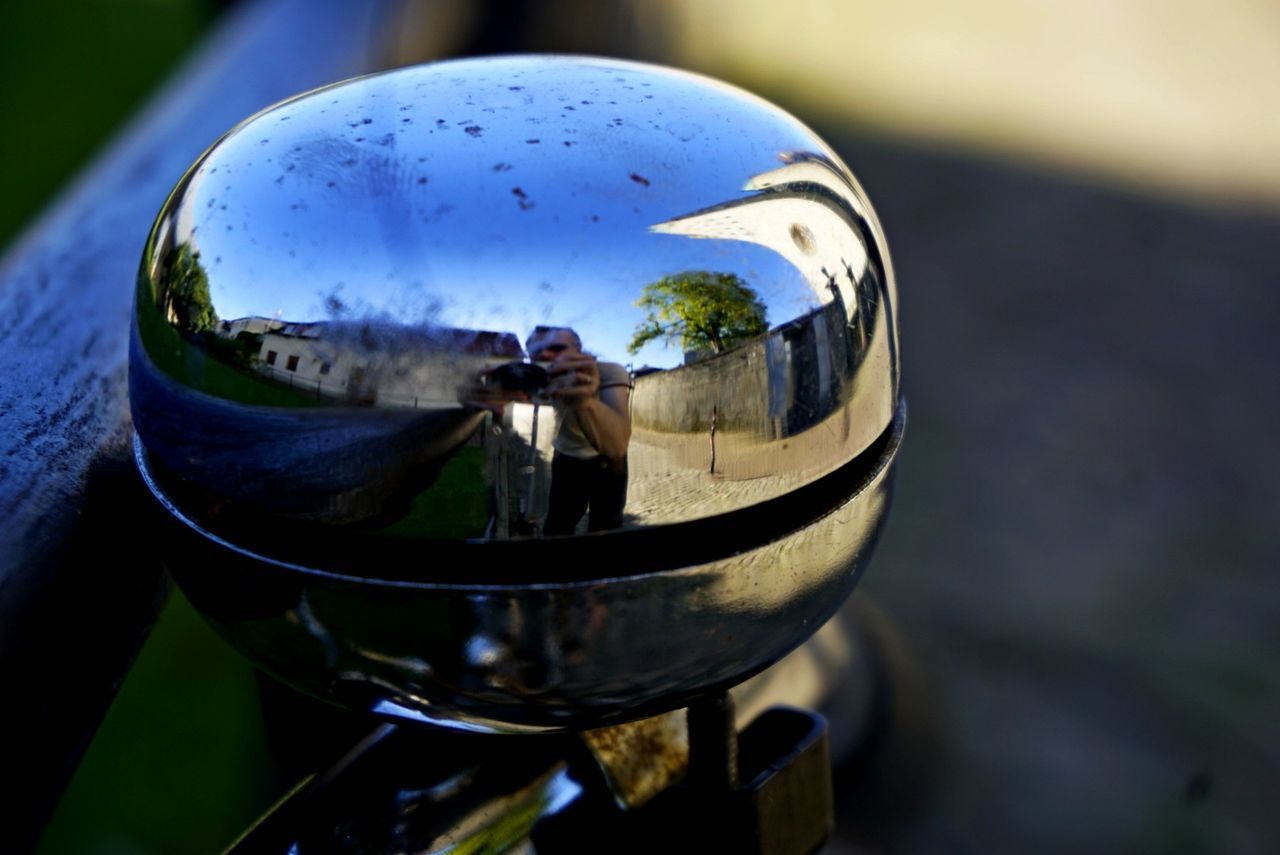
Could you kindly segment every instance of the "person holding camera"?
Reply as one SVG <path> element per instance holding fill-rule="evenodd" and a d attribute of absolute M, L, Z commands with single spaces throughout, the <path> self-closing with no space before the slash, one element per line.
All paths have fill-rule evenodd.
<path fill-rule="evenodd" d="M 546 364 L 550 382 L 543 393 L 557 412 L 548 511 L 543 528 L 544 535 L 572 534 L 584 514 L 589 512 L 588 531 L 601 531 L 621 526 L 626 501 L 627 483 L 627 451 L 631 434 L 629 399 L 632 383 L 628 370 L 620 364 L 600 361 L 583 351 L 580 337 L 571 327 L 536 327 L 526 341 L 526 351 L 533 362 Z"/>

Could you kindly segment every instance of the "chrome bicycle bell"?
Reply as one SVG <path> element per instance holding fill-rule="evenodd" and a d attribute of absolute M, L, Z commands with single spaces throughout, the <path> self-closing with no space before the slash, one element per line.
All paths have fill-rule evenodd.
<path fill-rule="evenodd" d="M 165 513 L 169 561 L 179 583 L 208 620 L 262 668 L 306 691 L 356 708 L 477 730 L 517 730 L 596 726 L 678 706 L 700 692 L 736 684 L 795 648 L 833 614 L 858 579 L 885 516 L 902 425 L 894 277 L 881 227 L 862 189 L 842 161 L 804 125 L 774 106 L 728 85 L 670 69 L 597 58 L 535 56 L 453 61 L 391 71 L 327 86 L 270 107 L 231 130 L 193 165 L 162 208 L 146 246 L 137 287 L 129 374 L 138 464 Z"/>

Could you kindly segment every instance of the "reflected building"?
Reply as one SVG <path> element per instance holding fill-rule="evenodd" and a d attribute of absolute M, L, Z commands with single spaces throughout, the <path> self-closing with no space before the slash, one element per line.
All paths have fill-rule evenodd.
<path fill-rule="evenodd" d="M 461 536 L 482 536 L 488 511 L 484 472 L 492 470 L 502 451 L 485 430 L 488 414 L 463 402 L 479 373 L 525 356 L 520 340 L 513 333 L 401 323 L 387 320 L 292 322 L 257 315 L 217 321 L 208 331 L 190 332 L 152 323 L 151 303 L 141 302 L 138 345 L 147 346 L 146 357 L 137 351 L 131 366 L 131 394 L 135 403 L 164 399 L 165 407 L 151 407 L 136 422 L 180 478 L 203 472 L 210 486 L 235 493 L 249 508 L 270 509 L 280 516 L 376 529 L 397 524 L 406 532 Z M 454 466 L 452 478 L 474 485 L 445 504 L 422 501 L 446 466 Z M 203 450 L 199 456 L 186 453 L 195 444 Z"/>
<path fill-rule="evenodd" d="M 256 317 L 246 317 L 233 320 L 224 320 L 220 321 L 216 330 L 218 335 L 225 339 L 237 339 L 242 335 L 261 336 L 268 332 L 278 329 L 285 325 L 284 322 L 275 319 Z"/>
<path fill-rule="evenodd" d="M 666 387 L 676 384 L 706 386 L 706 393 L 721 391 L 714 407 L 718 428 L 745 430 L 767 439 L 779 439 L 807 429 L 838 408 L 848 397 L 854 372 L 873 347 L 892 348 L 891 335 L 873 340 L 882 290 L 866 247 L 876 245 L 869 234 L 863 234 L 863 215 L 839 171 L 824 157 L 806 153 L 785 153 L 781 168 L 754 175 L 743 189 L 757 191 L 749 197 L 713 205 L 651 226 L 652 232 L 696 238 L 742 241 L 764 246 L 786 259 L 804 278 L 818 307 L 769 331 L 763 339 L 721 355 L 688 352 L 678 378 L 659 374 L 637 380 L 634 410 L 638 423 L 664 431 L 710 430 L 707 394 L 674 396 Z M 689 412 L 688 403 L 703 403 L 699 413 Z M 685 412 L 671 412 L 673 402 L 683 403 Z M 768 400 L 767 413 L 753 402 Z"/>
<path fill-rule="evenodd" d="M 431 409 L 460 407 L 459 390 L 479 374 L 498 365 L 525 358 L 519 338 L 511 333 L 454 328 L 420 327 L 392 324 L 320 322 L 288 322 L 265 318 L 249 317 L 220 323 L 219 336 L 258 343 L 251 364 L 256 371 L 273 381 L 314 395 L 317 399 L 398 408 Z M 387 357 L 394 350 L 396 358 Z"/>

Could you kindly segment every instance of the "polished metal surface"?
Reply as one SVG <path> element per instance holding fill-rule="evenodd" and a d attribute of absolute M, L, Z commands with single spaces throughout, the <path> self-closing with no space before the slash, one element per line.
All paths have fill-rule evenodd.
<path fill-rule="evenodd" d="M 407 537 L 490 539 L 546 534 L 553 445 L 560 446 L 570 399 L 552 391 L 502 384 L 501 365 L 529 360 L 537 327 L 572 328 L 582 348 L 626 383 L 613 405 L 631 424 L 611 456 L 626 459 L 625 507 L 609 527 L 644 527 L 709 516 L 781 496 L 838 468 L 884 433 L 897 405 L 893 278 L 876 218 L 848 168 L 802 124 L 759 99 L 707 79 L 665 69 L 589 58 L 529 57 L 448 62 L 374 75 L 321 89 L 270 108 L 230 131 L 193 166 L 164 206 L 148 243 L 138 287 L 131 380 L 135 423 L 150 453 L 179 477 L 201 485 L 218 505 Z"/>
<path fill-rule="evenodd" d="M 237 547 L 198 525 L 173 504 L 168 504 L 171 568 L 190 600 L 222 634 L 266 671 L 311 694 L 382 715 L 468 730 L 516 732 L 594 727 L 678 707 L 707 688 L 733 686 L 795 649 L 826 622 L 850 593 L 867 562 L 887 512 L 902 419 L 875 468 L 842 505 L 790 535 L 745 552 L 675 570 L 610 577 L 610 566 L 592 566 L 596 577 L 577 582 L 485 584 L 484 553 L 475 557 L 476 584 L 431 583 L 430 557 L 406 548 L 399 561 L 422 566 L 421 583 L 340 574 L 291 565 Z M 139 446 L 139 461 L 153 491 L 165 502 Z"/>
<path fill-rule="evenodd" d="M 837 610 L 865 565 L 885 515 L 905 412 L 899 396 L 894 280 L 880 226 L 851 173 L 811 131 L 775 107 L 729 86 L 681 72 L 605 59 L 518 57 L 422 65 L 333 85 L 269 108 L 231 131 L 194 165 L 165 204 L 147 245 L 138 285 L 130 376 L 138 464 L 163 509 L 171 568 L 194 604 L 258 665 L 308 692 L 380 714 L 470 729 L 512 731 L 593 727 L 674 708 L 702 691 L 734 685 L 797 647 Z"/>

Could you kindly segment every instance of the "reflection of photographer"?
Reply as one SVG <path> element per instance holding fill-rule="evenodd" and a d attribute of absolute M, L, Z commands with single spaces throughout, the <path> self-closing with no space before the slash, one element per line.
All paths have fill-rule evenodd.
<path fill-rule="evenodd" d="M 548 514 L 544 526 L 544 535 L 572 534 L 583 514 L 589 512 L 588 531 L 599 531 L 621 525 L 627 490 L 627 452 L 630 436 L 629 396 L 631 384 L 629 373 L 621 364 L 597 361 L 595 357 L 583 352 L 579 335 L 570 328 L 538 326 L 530 335 L 525 346 L 532 361 L 545 364 L 549 382 L 537 396 L 550 402 L 557 412 Z"/>

